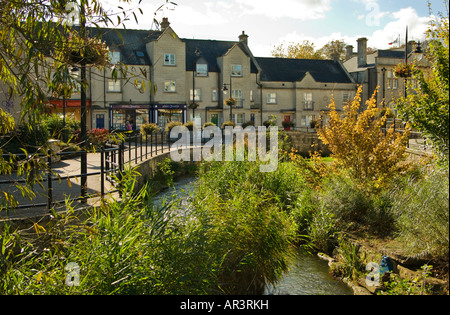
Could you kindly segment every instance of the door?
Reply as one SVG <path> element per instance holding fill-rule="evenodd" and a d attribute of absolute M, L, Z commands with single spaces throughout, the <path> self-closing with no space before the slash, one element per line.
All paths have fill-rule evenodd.
<path fill-rule="evenodd" d="M 105 127 L 105 115 L 103 114 L 97 114 L 96 117 L 96 128 L 100 129 L 104 129 Z"/>
<path fill-rule="evenodd" d="M 217 126 L 219 126 L 219 119 L 218 114 L 211 114 L 211 122 L 215 124 Z"/>

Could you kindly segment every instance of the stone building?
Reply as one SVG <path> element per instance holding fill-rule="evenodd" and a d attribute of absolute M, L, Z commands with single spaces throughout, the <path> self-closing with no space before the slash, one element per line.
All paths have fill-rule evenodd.
<path fill-rule="evenodd" d="M 367 52 L 367 38 L 359 38 L 357 41 L 357 52 L 353 53 L 353 46 L 347 46 L 346 60 L 343 64 L 346 69 L 351 75 L 356 83 L 363 86 L 363 92 L 362 101 L 364 102 L 369 99 L 378 87 L 377 101 L 379 106 L 386 106 L 391 108 L 395 111 L 394 105 L 397 99 L 412 91 L 409 89 L 417 86 L 413 79 L 396 77 L 394 73 L 394 69 L 396 65 L 407 62 L 411 64 L 414 63 L 418 66 L 424 68 L 429 68 L 431 64 L 425 59 L 419 43 L 418 45 L 413 41 L 408 42 L 407 49 L 401 48 L 386 50 L 377 50 L 369 54 Z"/>
<path fill-rule="evenodd" d="M 128 121 L 134 130 L 138 130 L 143 123 L 154 122 L 163 127 L 170 121 L 186 122 L 194 119 L 200 125 L 210 121 L 220 126 L 225 121 L 232 120 L 239 125 L 250 121 L 259 126 L 266 120 L 276 118 L 279 127 L 283 121 L 291 121 L 297 129 L 308 126 L 326 110 L 333 96 L 338 109 L 355 94 L 357 86 L 354 79 L 339 61 L 329 60 L 307 60 L 254 57 L 251 51 L 248 38 L 244 31 L 235 41 L 181 39 L 171 27 L 166 17 L 161 24 L 161 30 L 97 29 L 87 29 L 94 36 L 99 31 L 110 50 L 113 66 L 120 70 L 117 79 L 113 78 L 112 69 L 89 68 L 87 74 L 87 117 L 88 129 L 105 128 L 110 130 L 125 129 Z M 79 118 L 80 94 L 75 93 L 68 100 L 54 99 L 49 100 L 54 112 Z M 236 105 L 230 108 L 224 101 L 231 97 L 236 98 Z"/>

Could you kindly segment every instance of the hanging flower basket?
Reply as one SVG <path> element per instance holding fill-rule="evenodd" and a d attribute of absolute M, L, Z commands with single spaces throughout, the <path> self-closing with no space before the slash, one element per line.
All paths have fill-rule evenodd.
<path fill-rule="evenodd" d="M 231 98 L 231 97 L 225 100 L 225 104 L 229 106 L 235 106 L 237 102 L 235 98 Z"/>
<path fill-rule="evenodd" d="M 411 65 L 407 64 L 399 63 L 394 69 L 394 73 L 396 77 L 407 78 L 411 77 L 412 76 L 413 68 Z"/>
<path fill-rule="evenodd" d="M 199 107 L 199 103 L 197 102 L 191 102 L 188 106 L 189 109 L 197 109 Z"/>
<path fill-rule="evenodd" d="M 65 63 L 72 65 L 87 65 L 104 66 L 108 65 L 110 61 L 109 50 L 105 43 L 99 39 L 90 37 L 82 38 L 77 34 L 71 34 L 69 37 L 67 42 L 63 44 L 62 48 L 58 51 L 59 59 Z"/>

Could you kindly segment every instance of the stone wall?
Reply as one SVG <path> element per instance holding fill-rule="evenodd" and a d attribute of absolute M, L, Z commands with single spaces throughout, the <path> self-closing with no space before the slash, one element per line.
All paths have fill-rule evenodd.
<path fill-rule="evenodd" d="M 309 156 L 309 152 L 316 152 L 316 151 L 320 153 L 324 156 L 328 156 L 331 152 L 329 150 L 327 145 L 323 144 L 323 142 L 318 138 L 318 134 L 314 132 L 315 133 L 309 133 L 302 131 L 286 131 L 286 133 L 289 137 L 292 143 L 292 145 L 301 155 L 305 156 Z"/>

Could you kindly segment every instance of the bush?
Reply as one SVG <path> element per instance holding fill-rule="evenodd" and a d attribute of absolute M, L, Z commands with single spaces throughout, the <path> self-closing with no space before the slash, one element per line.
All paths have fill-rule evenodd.
<path fill-rule="evenodd" d="M 146 124 L 142 124 L 140 128 L 141 134 L 144 135 L 150 135 L 151 133 L 159 131 L 160 129 L 158 125 L 154 123 L 148 123 Z"/>
<path fill-rule="evenodd" d="M 193 121 L 189 121 L 187 122 L 182 126 L 185 126 L 189 131 L 193 131 L 194 126 L 194 122 Z"/>
<path fill-rule="evenodd" d="M 88 131 L 88 136 L 91 143 L 96 147 L 100 146 L 107 140 L 109 135 L 109 131 L 103 128 L 101 129 L 97 128 L 95 129 L 90 130 L 92 131 Z"/>
<path fill-rule="evenodd" d="M 223 129 L 228 126 L 234 127 L 237 125 L 232 121 L 225 121 L 222 125 L 222 129 Z"/>
<path fill-rule="evenodd" d="M 211 122 L 206 122 L 203 126 L 202 128 L 203 130 L 207 127 L 211 126 L 215 126 L 217 125 Z"/>
<path fill-rule="evenodd" d="M 166 132 L 170 133 L 173 128 L 177 126 L 181 126 L 184 125 L 180 122 L 170 122 L 166 125 L 165 130 Z"/>
<path fill-rule="evenodd" d="M 49 115 L 45 120 L 45 122 L 48 128 L 50 138 L 61 140 L 64 141 L 70 140 L 70 136 L 77 130 L 81 128 L 81 122 L 66 116 L 65 123 L 65 128 L 64 123 L 63 117 L 62 119 L 59 114 Z"/>

